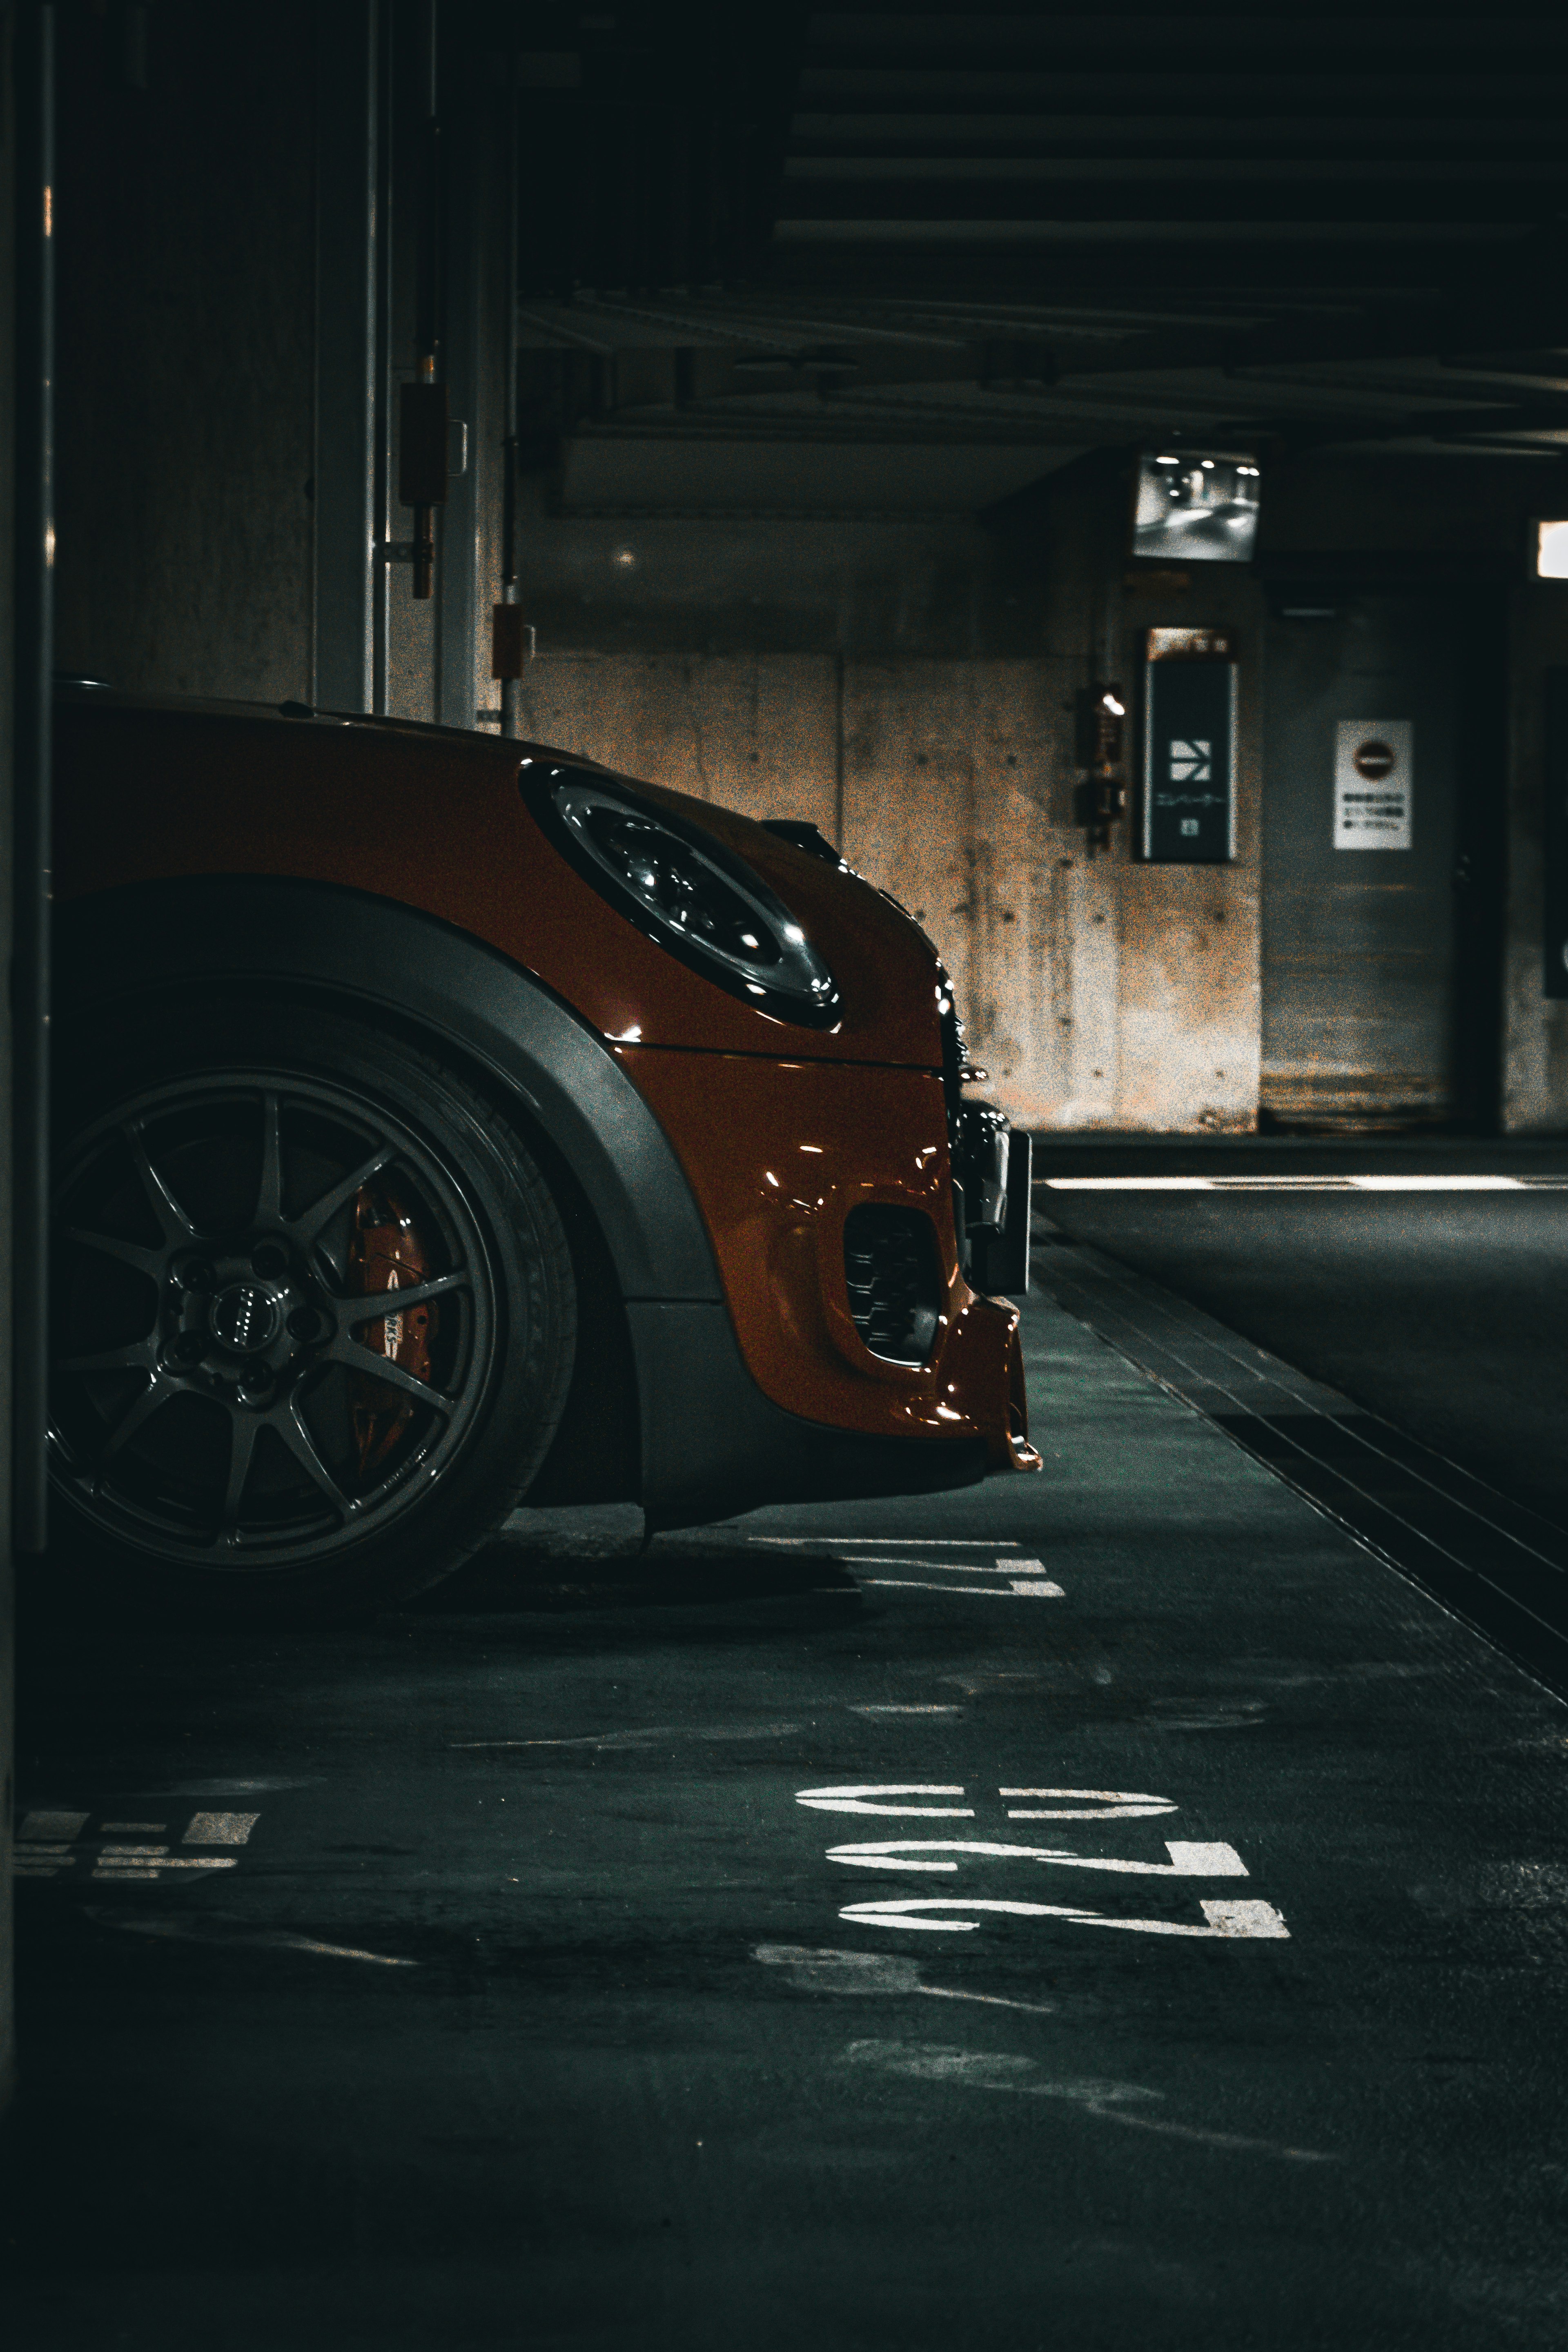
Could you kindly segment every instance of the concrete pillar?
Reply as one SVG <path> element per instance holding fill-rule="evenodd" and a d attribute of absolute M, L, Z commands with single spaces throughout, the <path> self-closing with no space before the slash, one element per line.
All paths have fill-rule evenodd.
<path fill-rule="evenodd" d="M 16 163 L 0 196 L 0 282 L 15 289 L 15 309 L 4 317 L 0 380 L 14 436 L 0 448 L 0 580 L 8 608 L 0 633 L 0 705 L 11 717 L 0 734 L 0 950 L 12 974 L 8 1010 L 0 1011 L 0 1100 L 9 1099 L 12 1156 L 0 1163 L 0 2106 L 9 2102 L 16 2077 L 12 1890 L 15 1745 L 13 1561 L 17 1549 L 37 1552 L 44 1541 L 47 1204 L 49 765 L 53 654 L 54 9 L 25 5 L 0 13 L 0 38 L 10 57 L 2 81 L 14 114 L 0 129 L 0 144 Z"/>

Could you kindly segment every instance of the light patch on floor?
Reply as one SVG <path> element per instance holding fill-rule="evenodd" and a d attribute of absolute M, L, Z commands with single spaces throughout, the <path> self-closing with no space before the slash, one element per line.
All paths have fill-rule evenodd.
<path fill-rule="evenodd" d="M 1149 2108 L 1163 2102 L 1164 2094 L 1147 2086 L 1110 2078 L 1049 2077 L 1036 2058 L 1008 2053 L 972 2053 L 948 2046 L 867 2039 L 850 2042 L 845 2053 L 845 2062 L 922 2082 L 1042 2097 L 1072 2105 L 1098 2119 L 1220 2148 L 1261 2153 L 1301 2162 L 1333 2161 L 1328 2153 L 1175 2122 L 1150 2114 Z"/>
<path fill-rule="evenodd" d="M 1057 2014 L 1057 2003 L 1029 2002 L 964 1989 L 930 1986 L 921 1981 L 918 1963 L 901 1955 L 767 1944 L 755 1947 L 752 1957 L 764 1964 L 786 1970 L 789 1981 L 799 1990 L 837 1995 L 866 1996 L 919 1996 L 974 2002 L 1043 2016 Z"/>
<path fill-rule="evenodd" d="M 395 1968 L 416 1968 L 422 1964 L 414 1959 L 338 1944 L 287 1930 L 247 1927 L 206 1915 L 199 1917 L 179 1916 L 117 1916 L 89 1906 L 88 1916 L 100 1923 L 147 1937 L 205 1944 L 298 1951 L 321 1957 L 336 1958 Z"/>
<path fill-rule="evenodd" d="M 724 1726 L 685 1725 L 642 1727 L 563 1738 L 493 1738 L 447 1743 L 454 1751 L 536 1748 L 541 1748 L 636 1750 L 672 1740 L 691 1739 L 705 1742 L 742 1742 L 773 1738 L 798 1733 L 803 1727 L 794 1722 L 759 1725 Z"/>
<path fill-rule="evenodd" d="M 850 1703 L 849 1711 L 868 1717 L 932 1716 L 958 1716 L 964 1711 L 956 1704 Z"/>

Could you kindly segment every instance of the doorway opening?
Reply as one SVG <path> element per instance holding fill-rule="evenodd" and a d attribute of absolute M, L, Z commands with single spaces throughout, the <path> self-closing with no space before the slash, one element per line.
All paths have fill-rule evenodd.
<path fill-rule="evenodd" d="M 1272 586 L 1265 651 L 1262 812 L 1260 1127 L 1279 1132 L 1373 1133 L 1442 1128 L 1495 1132 L 1504 814 L 1504 639 L 1500 598 L 1484 587 L 1316 582 Z"/>

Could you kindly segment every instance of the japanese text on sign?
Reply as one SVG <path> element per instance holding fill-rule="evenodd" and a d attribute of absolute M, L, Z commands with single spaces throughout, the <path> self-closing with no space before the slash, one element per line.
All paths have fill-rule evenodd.
<path fill-rule="evenodd" d="M 1413 798 L 1412 724 L 1411 720 L 1340 721 L 1337 726 L 1334 791 L 1333 846 L 1336 850 L 1409 850 L 1413 845 Z"/>

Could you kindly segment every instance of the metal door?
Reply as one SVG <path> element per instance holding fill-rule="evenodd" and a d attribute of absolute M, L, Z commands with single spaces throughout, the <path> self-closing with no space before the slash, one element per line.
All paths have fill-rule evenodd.
<path fill-rule="evenodd" d="M 1365 1129 L 1447 1120 L 1458 1115 L 1456 899 L 1461 728 L 1467 642 L 1463 599 L 1405 590 L 1276 594 L 1266 649 L 1262 845 L 1262 1109 L 1289 1123 Z M 1387 796 L 1394 767 L 1409 784 L 1404 811 Z M 1377 821 L 1357 828 L 1364 810 Z"/>

